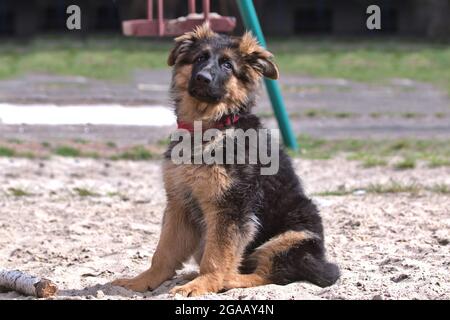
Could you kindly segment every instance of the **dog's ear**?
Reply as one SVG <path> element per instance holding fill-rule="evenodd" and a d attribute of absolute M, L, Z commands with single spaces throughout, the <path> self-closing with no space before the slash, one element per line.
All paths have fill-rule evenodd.
<path fill-rule="evenodd" d="M 169 66 L 175 65 L 178 60 L 187 52 L 191 49 L 195 42 L 205 39 L 214 37 L 216 34 L 210 28 L 208 23 L 204 23 L 203 25 L 197 27 L 192 31 L 186 33 L 179 37 L 175 38 L 175 44 L 174 48 L 170 52 L 167 62 Z"/>
<path fill-rule="evenodd" d="M 277 66 L 273 60 L 273 55 L 259 44 L 257 40 L 250 32 L 247 32 L 242 36 L 239 47 L 241 53 L 248 64 L 255 70 L 260 74 L 265 77 L 275 80 L 279 78 L 279 71 Z"/>
<path fill-rule="evenodd" d="M 275 80 L 279 78 L 279 71 L 277 65 L 273 62 L 272 58 L 272 54 L 267 51 L 265 52 L 269 54 L 270 55 L 263 55 L 258 57 L 257 56 L 255 61 L 252 65 L 253 67 L 265 77 Z"/>
<path fill-rule="evenodd" d="M 194 39 L 187 33 L 175 39 L 175 45 L 173 49 L 171 51 L 168 58 L 167 62 L 169 66 L 173 66 L 177 62 L 178 58 L 182 56 L 185 53 L 189 51 L 194 42 Z"/>

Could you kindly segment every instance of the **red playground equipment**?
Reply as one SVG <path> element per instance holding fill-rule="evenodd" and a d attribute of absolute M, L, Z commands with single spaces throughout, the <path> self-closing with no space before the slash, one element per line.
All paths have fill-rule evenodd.
<path fill-rule="evenodd" d="M 123 31 L 125 35 L 130 36 L 177 36 L 189 31 L 205 22 L 209 22 L 210 27 L 215 31 L 220 32 L 229 32 L 233 31 L 236 25 L 236 20 L 234 17 L 224 16 L 220 16 L 219 14 L 210 12 L 210 0 L 202 0 L 203 13 L 196 13 L 196 0 L 188 0 L 189 15 L 175 19 L 164 19 L 163 0 L 157 0 L 157 19 L 153 20 L 153 0 L 147 0 L 147 19 L 133 20 L 123 21 Z"/>

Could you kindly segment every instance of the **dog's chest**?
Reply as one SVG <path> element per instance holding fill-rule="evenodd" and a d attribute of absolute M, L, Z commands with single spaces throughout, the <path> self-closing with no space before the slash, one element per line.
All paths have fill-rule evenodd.
<path fill-rule="evenodd" d="M 199 203 L 219 201 L 223 196 L 226 191 L 230 188 L 233 183 L 231 176 L 227 172 L 223 165 L 216 165 L 174 164 L 171 160 L 166 160 L 163 168 L 164 180 L 166 191 L 169 195 L 178 198 L 187 193 L 191 193 Z"/>

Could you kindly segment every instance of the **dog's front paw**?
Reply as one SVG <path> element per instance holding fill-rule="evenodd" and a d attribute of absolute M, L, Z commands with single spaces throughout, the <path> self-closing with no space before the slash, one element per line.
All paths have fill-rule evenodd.
<path fill-rule="evenodd" d="M 179 294 L 186 297 L 191 297 L 203 295 L 208 293 L 212 293 L 217 292 L 222 288 L 218 283 L 218 282 L 208 278 L 208 277 L 201 276 L 184 285 L 174 287 L 170 292 L 172 295 Z"/>
<path fill-rule="evenodd" d="M 170 292 L 172 295 L 179 294 L 186 297 L 190 297 L 199 296 L 205 294 L 209 292 L 207 288 L 203 286 L 193 285 L 189 283 L 184 285 L 174 287 Z"/>
<path fill-rule="evenodd" d="M 113 284 L 111 285 L 123 287 L 130 290 L 140 292 L 144 292 L 150 290 L 149 285 L 145 280 L 137 278 L 133 278 L 129 279 L 124 278 L 122 279 L 118 279 L 110 283 Z"/>

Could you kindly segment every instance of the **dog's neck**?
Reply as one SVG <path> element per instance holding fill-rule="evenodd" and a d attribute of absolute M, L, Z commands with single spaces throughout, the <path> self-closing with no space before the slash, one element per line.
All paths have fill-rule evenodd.
<path fill-rule="evenodd" d="M 177 119 L 178 128 L 193 131 L 194 129 L 194 123 L 198 121 L 202 123 L 202 130 L 204 131 L 211 128 L 222 129 L 235 125 L 243 115 L 249 113 L 255 102 L 255 95 L 250 95 L 245 102 L 245 104 L 237 105 L 233 105 L 226 101 L 213 105 L 201 102 L 188 95 L 174 96 L 175 112 Z"/>
<path fill-rule="evenodd" d="M 206 126 L 202 125 L 202 131 L 205 131 L 212 128 L 222 130 L 220 129 L 225 129 L 234 125 L 238 122 L 240 118 L 238 114 L 231 114 L 233 115 L 228 115 L 217 121 L 208 123 Z M 177 120 L 177 128 L 179 129 L 183 129 L 187 130 L 191 132 L 194 132 L 195 127 L 193 122 L 184 121 L 180 120 Z"/>

